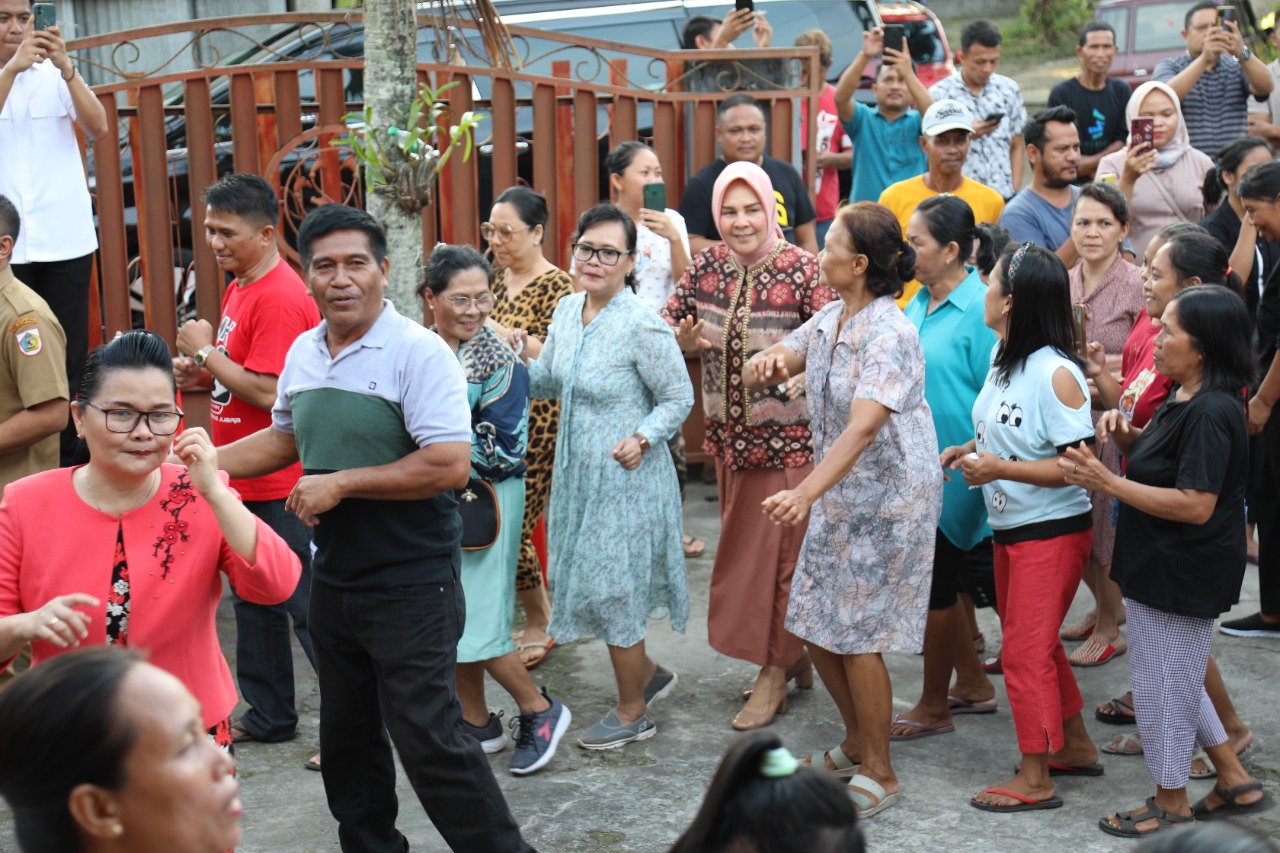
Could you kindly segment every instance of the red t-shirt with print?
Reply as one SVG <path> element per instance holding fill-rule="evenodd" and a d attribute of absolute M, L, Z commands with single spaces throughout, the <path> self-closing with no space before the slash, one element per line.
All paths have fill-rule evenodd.
<path fill-rule="evenodd" d="M 246 286 L 233 281 L 224 296 L 221 321 L 215 336 L 216 346 L 235 362 L 253 373 L 280 376 L 289 348 L 298 336 L 320 324 L 319 312 L 304 283 L 294 270 L 282 258 L 275 267 L 260 279 Z M 210 400 L 211 436 L 216 446 L 228 444 L 271 425 L 271 413 L 236 397 L 215 378 Z M 232 480 L 231 485 L 247 501 L 277 500 L 287 497 L 302 473 L 300 462 L 265 477 L 244 480 Z"/>

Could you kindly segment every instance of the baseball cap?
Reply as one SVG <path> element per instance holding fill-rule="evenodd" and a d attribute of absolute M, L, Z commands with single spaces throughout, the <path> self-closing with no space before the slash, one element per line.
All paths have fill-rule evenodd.
<path fill-rule="evenodd" d="M 947 131 L 957 129 L 973 132 L 973 118 L 969 109 L 962 103 L 953 99 L 944 99 L 934 102 L 926 111 L 922 120 L 922 133 L 928 136 L 936 136 Z"/>

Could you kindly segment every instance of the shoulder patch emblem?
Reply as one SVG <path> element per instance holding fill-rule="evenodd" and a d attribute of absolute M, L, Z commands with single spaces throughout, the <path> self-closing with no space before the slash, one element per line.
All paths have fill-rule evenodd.
<path fill-rule="evenodd" d="M 16 334 L 22 327 L 29 325 L 35 326 L 38 321 L 36 317 L 29 316 L 21 318 L 11 325 L 9 331 Z"/>
<path fill-rule="evenodd" d="M 19 349 L 22 355 L 30 357 L 39 354 L 42 349 L 42 340 L 38 328 L 34 325 L 16 333 L 16 337 Z"/>

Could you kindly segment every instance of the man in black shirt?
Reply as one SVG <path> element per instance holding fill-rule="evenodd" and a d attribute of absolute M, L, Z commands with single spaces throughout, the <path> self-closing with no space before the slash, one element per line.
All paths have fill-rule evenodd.
<path fill-rule="evenodd" d="M 756 100 L 748 94 L 731 95 L 719 105 L 717 120 L 717 136 L 722 156 L 698 172 L 689 182 L 680 200 L 679 211 L 685 220 L 688 230 L 691 254 L 696 254 L 722 240 L 711 210 L 713 185 L 722 171 L 731 163 L 741 161 L 754 162 L 764 170 L 772 183 L 778 206 L 779 223 L 788 241 L 816 255 L 816 212 L 807 188 L 797 170 L 787 162 L 764 155 L 766 124 L 764 114 Z"/>
<path fill-rule="evenodd" d="M 1047 107 L 1066 105 L 1076 113 L 1081 152 L 1076 183 L 1085 183 L 1093 180 L 1098 164 L 1102 157 L 1123 147 L 1127 138 L 1126 107 L 1132 91 L 1125 82 L 1107 76 L 1116 54 L 1115 34 L 1110 24 L 1096 20 L 1088 22 L 1081 31 L 1075 51 L 1081 62 L 1081 72 L 1074 77 L 1055 85 L 1049 95 Z"/>

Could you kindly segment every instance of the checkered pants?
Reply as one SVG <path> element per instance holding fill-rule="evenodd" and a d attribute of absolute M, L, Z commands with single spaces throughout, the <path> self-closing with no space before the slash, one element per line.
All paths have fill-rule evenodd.
<path fill-rule="evenodd" d="M 1131 688 L 1144 757 L 1153 781 L 1164 789 L 1184 789 L 1188 782 L 1193 749 L 1198 742 L 1203 747 L 1220 745 L 1227 740 L 1227 735 L 1203 686 L 1212 638 L 1213 620 L 1179 615 L 1151 608 L 1126 597 Z"/>

